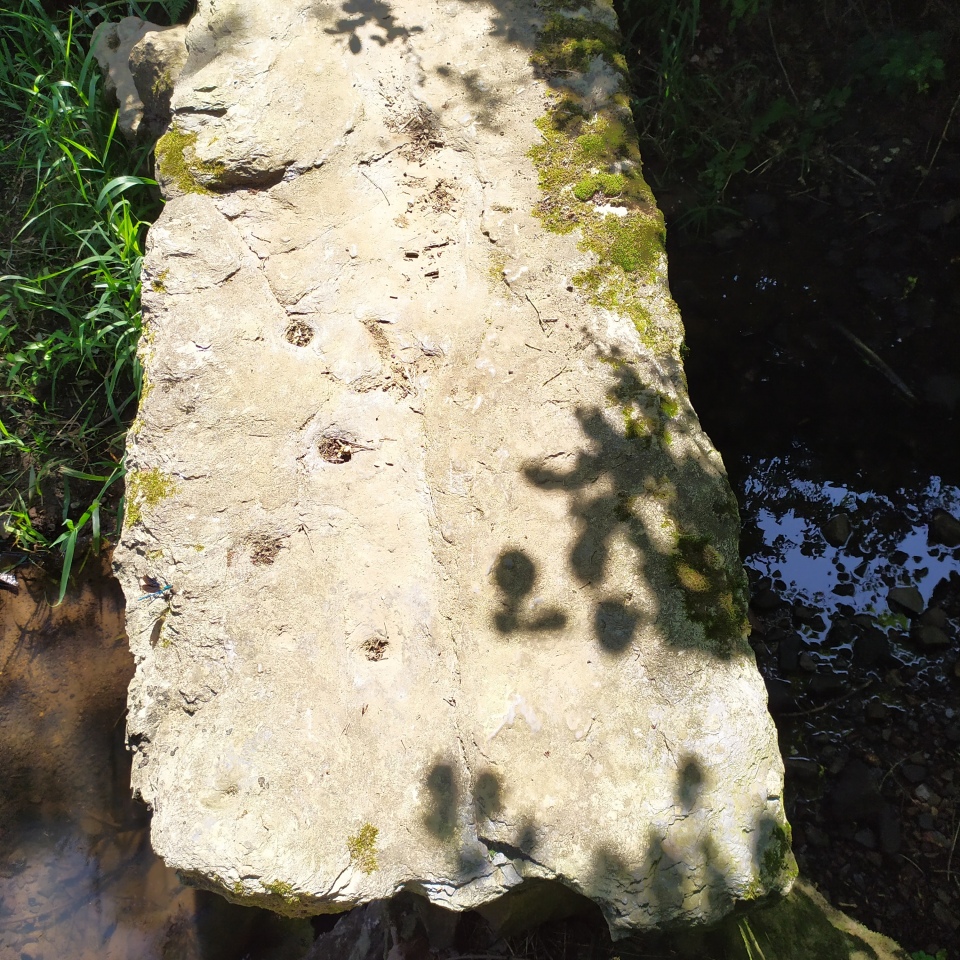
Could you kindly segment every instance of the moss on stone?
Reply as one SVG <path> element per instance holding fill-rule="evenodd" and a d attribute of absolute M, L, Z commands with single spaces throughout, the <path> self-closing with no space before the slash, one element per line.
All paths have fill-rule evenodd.
<path fill-rule="evenodd" d="M 372 874 L 379 866 L 376 846 L 376 842 L 379 832 L 378 828 L 365 822 L 356 835 L 348 837 L 347 844 L 352 864 L 366 874 Z"/>
<path fill-rule="evenodd" d="M 152 86 L 151 91 L 154 97 L 159 99 L 165 96 L 169 96 L 173 89 L 173 81 L 169 70 L 165 70 L 157 76 Z"/>
<path fill-rule="evenodd" d="M 577 199 L 581 201 L 588 201 L 598 194 L 608 198 L 616 198 L 622 194 L 626 185 L 626 180 L 622 174 L 598 173 L 586 175 L 576 184 L 573 191 Z"/>
<path fill-rule="evenodd" d="M 507 261 L 507 256 L 502 250 L 494 250 L 490 256 L 490 264 L 488 270 L 488 278 L 495 287 L 505 281 L 504 272 Z"/>
<path fill-rule="evenodd" d="M 269 893 L 282 899 L 286 902 L 298 900 L 291 884 L 283 881 L 275 880 L 264 884 L 264 889 Z"/>
<path fill-rule="evenodd" d="M 134 525 L 142 520 L 144 510 L 151 508 L 176 491 L 177 485 L 173 479 L 158 469 L 142 471 L 131 471 L 126 476 L 125 508 L 127 523 Z"/>
<path fill-rule="evenodd" d="M 607 399 L 611 406 L 619 407 L 623 416 L 625 436 L 629 439 L 640 440 L 647 446 L 653 438 L 667 444 L 671 442 L 668 424 L 678 414 L 679 408 L 677 401 L 658 391 L 636 383 L 629 377 L 610 388 L 607 394 Z M 613 365 L 624 363 L 618 360 Z"/>
<path fill-rule="evenodd" d="M 176 124 L 172 124 L 169 131 L 158 140 L 156 147 L 157 168 L 162 178 L 173 182 L 184 193 L 212 194 L 210 187 L 218 183 L 227 167 L 220 161 L 202 161 L 197 157 L 195 148 L 198 136 L 196 132 L 186 133 L 180 130 Z"/>
<path fill-rule="evenodd" d="M 583 72 L 589 70 L 593 59 L 599 57 L 625 77 L 627 73 L 626 61 L 621 48 L 621 38 L 618 32 L 605 24 L 591 19 L 568 17 L 555 12 L 550 17 L 541 33 L 537 47 L 531 59 L 534 66 L 543 73 L 549 75 L 573 70 Z"/>
<path fill-rule="evenodd" d="M 768 844 L 762 855 L 760 873 L 761 881 L 769 886 L 777 883 L 785 872 L 789 873 L 796 870 L 796 865 L 792 855 L 792 829 L 789 823 L 775 826 Z"/>
<path fill-rule="evenodd" d="M 707 643 L 719 653 L 729 654 L 741 643 L 746 633 L 747 617 L 747 592 L 742 567 L 731 568 L 708 538 L 681 534 L 672 558 L 674 575 L 682 592 L 688 616 L 702 626 Z"/>
<path fill-rule="evenodd" d="M 635 130 L 625 94 L 601 110 L 588 109 L 587 103 L 572 87 L 557 94 L 544 115 L 535 122 L 543 138 L 528 153 L 536 166 L 542 195 L 533 212 L 547 230 L 562 234 L 580 231 L 579 247 L 595 255 L 595 263 L 574 275 L 573 282 L 585 292 L 590 303 L 629 318 L 650 348 L 664 346 L 646 305 L 640 285 L 652 282 L 662 261 L 665 232 L 663 218 L 644 179 Z M 599 56 L 619 70 L 619 35 L 604 24 L 584 18 L 556 15 L 551 17 L 541 35 L 532 60 L 540 69 L 557 73 L 587 70 L 593 56 Z"/>
<path fill-rule="evenodd" d="M 771 891 L 782 888 L 797 878 L 799 871 L 792 849 L 792 829 L 789 823 L 775 825 L 768 843 L 761 856 L 760 868 L 757 878 L 747 885 L 742 894 L 743 900 L 755 900 L 768 896 Z"/>

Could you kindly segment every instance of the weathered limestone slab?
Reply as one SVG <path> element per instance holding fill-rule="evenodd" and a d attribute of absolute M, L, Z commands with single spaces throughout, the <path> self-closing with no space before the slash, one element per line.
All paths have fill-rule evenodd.
<path fill-rule="evenodd" d="M 722 465 L 689 404 L 680 357 L 682 327 L 667 287 L 661 218 L 640 172 L 612 9 L 465 0 L 234 3 L 204 0 L 186 35 L 189 57 L 173 93 L 174 126 L 158 145 L 158 170 L 169 200 L 151 235 L 144 276 L 144 399 L 129 439 L 126 529 L 115 561 L 128 598 L 128 632 L 137 661 L 128 721 L 136 788 L 153 807 L 153 845 L 171 866 L 230 897 L 294 914 L 342 910 L 407 888 L 456 911 L 490 904 L 528 878 L 554 880 L 597 901 L 614 931 L 715 920 L 736 904 L 789 886 L 791 856 L 782 802 L 782 767 L 761 681 L 745 638 L 745 585 L 737 554 L 738 514 Z M 141 600 L 145 575 L 174 590 Z"/>

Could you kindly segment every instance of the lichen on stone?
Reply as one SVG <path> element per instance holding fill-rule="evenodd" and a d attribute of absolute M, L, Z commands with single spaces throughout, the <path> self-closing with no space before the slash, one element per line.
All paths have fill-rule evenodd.
<path fill-rule="evenodd" d="M 747 588 L 742 567 L 728 562 L 708 538 L 681 533 L 672 560 L 675 578 L 682 593 L 688 616 L 702 627 L 707 643 L 718 653 L 729 655 L 744 642 L 747 631 Z"/>
<path fill-rule="evenodd" d="M 198 137 L 196 132 L 185 133 L 174 122 L 168 132 L 159 139 L 156 146 L 157 167 L 161 177 L 174 183 L 184 193 L 212 194 L 210 187 L 218 183 L 227 167 L 220 161 L 203 161 L 197 157 L 195 148 Z"/>
<path fill-rule="evenodd" d="M 378 828 L 365 822 L 356 835 L 348 837 L 347 845 L 351 861 L 354 866 L 366 874 L 370 874 L 378 869 L 378 858 L 376 846 L 376 842 L 379 832 Z"/>
<path fill-rule="evenodd" d="M 145 510 L 151 508 L 176 491 L 177 486 L 173 478 L 154 468 L 149 470 L 128 472 L 126 479 L 125 509 L 127 524 L 134 525 L 141 521 Z"/>
<path fill-rule="evenodd" d="M 153 292 L 160 293 L 165 293 L 167 289 L 165 283 L 166 280 L 169 275 L 169 269 L 163 269 L 151 282 L 151 288 Z"/>

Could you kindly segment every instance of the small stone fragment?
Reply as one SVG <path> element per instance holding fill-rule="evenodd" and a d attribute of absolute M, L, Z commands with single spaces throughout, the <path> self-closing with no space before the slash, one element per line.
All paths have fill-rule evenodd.
<path fill-rule="evenodd" d="M 928 771 L 926 767 L 918 764 L 909 763 L 903 765 L 901 769 L 904 776 L 907 780 L 914 784 L 918 784 L 922 782 L 926 776 Z"/>
<path fill-rule="evenodd" d="M 844 545 L 850 537 L 852 530 L 851 522 L 848 514 L 844 513 L 838 513 L 829 519 L 822 527 L 821 531 L 825 539 L 831 546 L 840 547 Z"/>
<path fill-rule="evenodd" d="M 815 607 L 805 604 L 799 600 L 794 602 L 792 609 L 792 613 L 795 620 L 801 623 L 807 624 L 814 620 L 819 614 L 819 610 Z"/>
<path fill-rule="evenodd" d="M 934 626 L 943 629 L 947 622 L 947 614 L 942 608 L 936 607 L 929 607 L 920 617 L 920 624 L 927 626 Z"/>
<path fill-rule="evenodd" d="M 935 626 L 924 626 L 922 625 L 912 630 L 911 635 L 915 641 L 925 648 L 937 648 L 949 646 L 951 642 L 950 639 L 944 631 Z"/>
<path fill-rule="evenodd" d="M 929 527 L 929 534 L 931 541 L 950 547 L 960 546 L 960 521 L 945 510 L 938 508 L 933 511 Z"/>
<path fill-rule="evenodd" d="M 893 587 L 887 594 L 888 603 L 892 611 L 906 613 L 910 618 L 918 617 L 923 611 L 925 606 L 922 595 L 918 589 L 912 586 Z"/>
<path fill-rule="evenodd" d="M 876 699 L 871 701 L 866 705 L 865 712 L 866 719 L 876 722 L 880 722 L 886 719 L 889 713 L 889 709 L 885 704 Z"/>

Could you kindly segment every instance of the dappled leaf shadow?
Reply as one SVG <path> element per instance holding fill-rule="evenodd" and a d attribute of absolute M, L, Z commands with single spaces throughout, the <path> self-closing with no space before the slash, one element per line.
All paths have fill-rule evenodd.
<path fill-rule="evenodd" d="M 426 788 L 429 794 L 428 809 L 423 818 L 424 825 L 431 834 L 440 839 L 450 839 L 456 831 L 460 793 L 453 764 L 447 762 L 437 762 L 431 768 L 426 781 Z"/>
<path fill-rule="evenodd" d="M 739 521 L 735 498 L 720 470 L 706 467 L 704 442 L 689 433 L 696 419 L 675 401 L 641 379 L 638 365 L 613 352 L 598 357 L 612 369 L 613 381 L 607 393 L 609 408 L 581 406 L 574 411 L 586 442 L 569 469 L 557 470 L 549 457 L 544 462 L 528 462 L 523 469 L 525 480 L 545 492 L 566 494 L 573 529 L 568 561 L 573 577 L 592 590 L 594 635 L 602 650 L 619 654 L 631 648 L 641 627 L 650 621 L 628 595 L 617 595 L 618 584 L 607 584 L 613 540 L 620 537 L 630 544 L 637 574 L 658 599 L 657 625 L 667 644 L 706 650 L 723 659 L 745 650 L 746 581 L 737 556 L 720 553 L 738 541 Z M 665 547 L 661 531 L 650 529 L 651 517 L 660 512 L 672 530 L 672 546 Z M 677 362 L 665 357 L 661 364 L 676 368 L 660 382 L 684 382 Z M 500 633 L 519 628 L 516 617 L 495 615 Z"/>
<path fill-rule="evenodd" d="M 521 550 L 506 550 L 498 558 L 494 567 L 494 578 L 502 597 L 502 607 L 494 616 L 494 623 L 498 631 L 505 634 L 514 632 L 533 633 L 560 629 L 566 625 L 566 615 L 558 609 L 550 608 L 534 616 L 524 615 L 525 598 L 532 592 L 536 578 L 536 568 L 534 562 Z"/>
<path fill-rule="evenodd" d="M 359 31 L 370 24 L 381 30 L 381 34 L 370 33 L 369 39 L 382 47 L 399 39 L 403 39 L 415 33 L 423 32 L 424 28 L 420 26 L 406 27 L 396 22 L 396 16 L 392 11 L 391 5 L 383 0 L 345 0 L 340 9 L 347 15 L 337 20 L 333 26 L 325 29 L 326 34 L 349 34 L 348 48 L 352 54 L 359 54 L 363 48 Z"/>

